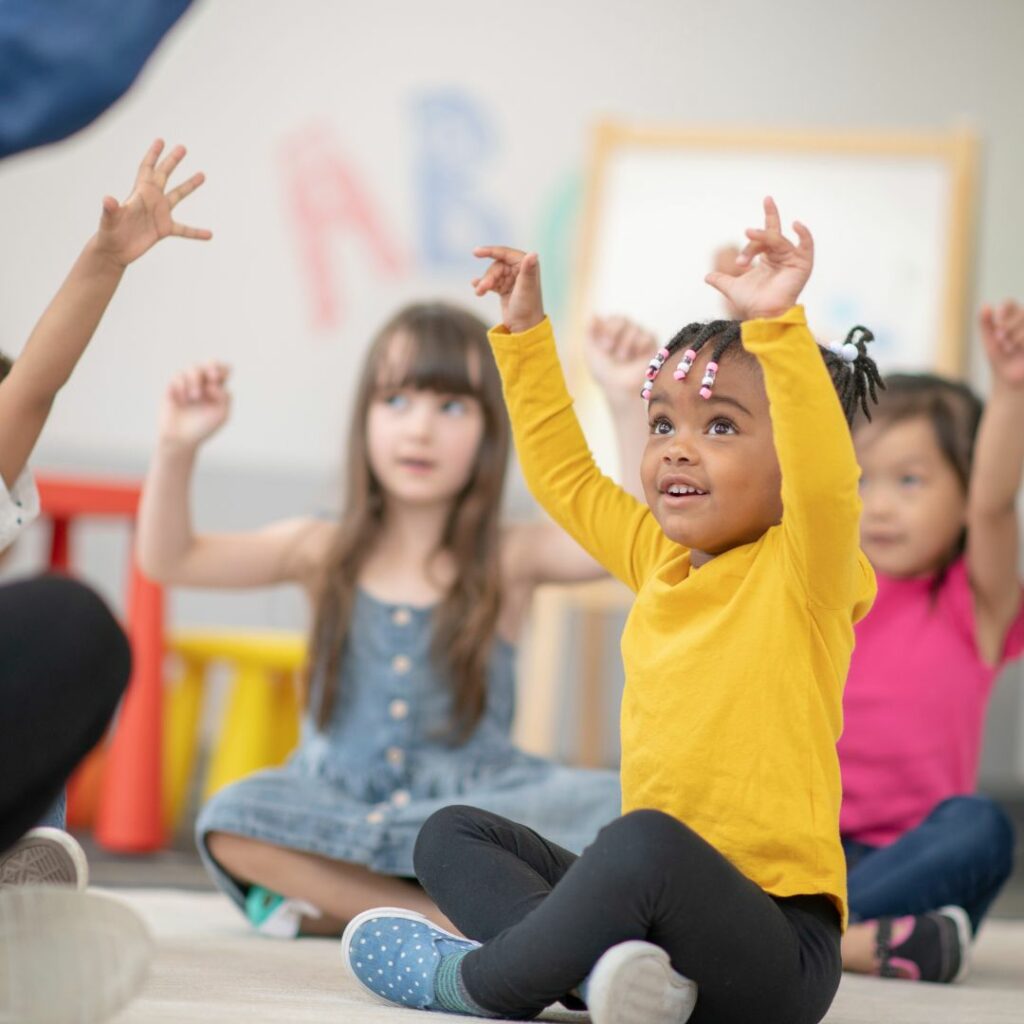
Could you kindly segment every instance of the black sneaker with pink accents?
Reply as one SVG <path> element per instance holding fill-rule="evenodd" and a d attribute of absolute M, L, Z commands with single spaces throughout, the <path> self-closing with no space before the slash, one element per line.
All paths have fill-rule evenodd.
<path fill-rule="evenodd" d="M 948 906 L 922 915 L 879 918 L 876 945 L 879 975 L 887 978 L 944 983 L 956 983 L 968 974 L 972 931 L 968 915 L 961 907 Z"/>

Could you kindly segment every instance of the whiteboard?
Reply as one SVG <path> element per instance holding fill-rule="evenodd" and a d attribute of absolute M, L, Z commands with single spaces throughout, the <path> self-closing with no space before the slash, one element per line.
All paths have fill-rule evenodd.
<path fill-rule="evenodd" d="M 724 316 L 721 296 L 703 282 L 716 250 L 727 244 L 744 245 L 743 229 L 762 224 L 761 201 L 766 194 L 775 197 L 787 229 L 795 218 L 810 226 L 816 242 L 815 270 L 803 297 L 811 327 L 822 341 L 841 338 L 857 323 L 869 327 L 876 337 L 873 353 L 883 371 L 929 369 L 955 374 L 963 371 L 967 273 L 975 143 L 966 134 L 912 138 L 800 134 L 657 132 L 606 123 L 597 130 L 581 256 L 579 315 L 620 313 L 633 317 L 667 338 L 688 322 Z"/>

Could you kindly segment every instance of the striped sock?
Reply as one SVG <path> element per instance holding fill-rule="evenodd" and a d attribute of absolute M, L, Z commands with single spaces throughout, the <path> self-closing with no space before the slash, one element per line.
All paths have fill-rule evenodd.
<path fill-rule="evenodd" d="M 461 964 L 469 949 L 441 957 L 434 979 L 434 996 L 438 1006 L 447 1011 L 471 1016 L 492 1017 L 501 1016 L 485 1009 L 476 1004 L 467 993 L 461 974 Z"/>

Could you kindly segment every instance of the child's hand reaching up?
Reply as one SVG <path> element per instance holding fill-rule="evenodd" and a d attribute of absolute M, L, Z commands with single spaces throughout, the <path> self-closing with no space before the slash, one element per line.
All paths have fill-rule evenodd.
<path fill-rule="evenodd" d="M 644 373 L 652 356 L 658 348 L 657 338 L 652 332 L 623 316 L 598 317 L 593 316 L 588 327 L 585 340 L 585 355 L 588 368 L 614 410 L 624 405 L 632 411 L 637 405 L 637 382 L 644 380 Z M 646 431 L 646 416 L 643 424 Z"/>
<path fill-rule="evenodd" d="M 475 248 L 474 253 L 476 257 L 492 259 L 492 263 L 480 278 L 473 279 L 472 284 L 478 297 L 494 291 L 500 298 L 503 323 L 511 333 L 522 333 L 542 322 L 545 316 L 542 299 L 538 256 L 534 253 L 525 253 L 520 250 L 499 246 Z"/>
<path fill-rule="evenodd" d="M 995 378 L 994 385 L 1024 391 L 1024 308 L 1011 300 L 1007 300 L 997 307 L 983 306 L 979 316 L 982 340 Z"/>
<path fill-rule="evenodd" d="M 740 273 L 732 274 L 716 270 L 705 277 L 706 282 L 721 292 L 743 320 L 771 318 L 781 315 L 796 303 L 813 267 L 813 240 L 807 228 L 798 222 L 794 222 L 793 228 L 800 241 L 795 245 L 782 234 L 779 213 L 773 200 L 767 196 L 764 201 L 765 224 L 763 229 L 747 229 L 748 244 L 735 260 Z"/>
<path fill-rule="evenodd" d="M 160 415 L 160 442 L 178 448 L 195 448 L 215 433 L 227 421 L 230 411 L 230 395 L 226 387 L 230 369 L 225 364 L 213 362 L 192 367 L 173 378 L 166 391 Z"/>
<path fill-rule="evenodd" d="M 142 255 L 162 238 L 172 236 L 203 240 L 213 238 L 209 230 L 182 225 L 173 219 L 172 212 L 179 202 L 198 188 L 204 182 L 204 174 L 197 173 L 169 192 L 165 192 L 169 177 L 187 153 L 184 146 L 176 146 L 164 159 L 157 163 L 164 146 L 163 140 L 155 140 L 140 165 L 132 192 L 122 205 L 109 195 L 104 198 L 100 224 L 95 240 L 96 250 L 123 268 Z"/>

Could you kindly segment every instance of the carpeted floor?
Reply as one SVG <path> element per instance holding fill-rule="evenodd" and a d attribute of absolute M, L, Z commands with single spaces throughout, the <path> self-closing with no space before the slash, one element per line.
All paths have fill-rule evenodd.
<path fill-rule="evenodd" d="M 138 889 L 113 892 L 140 911 L 150 926 L 158 943 L 158 954 L 142 997 L 115 1019 L 117 1024 L 274 1022 L 340 1024 L 385 1024 L 410 1020 L 410 1011 L 387 1008 L 368 999 L 346 975 L 340 960 L 337 940 L 274 941 L 253 935 L 227 900 L 218 894 L 156 889 Z M 968 980 L 957 986 L 938 986 L 846 976 L 826 1021 L 832 1024 L 1019 1024 L 1024 1020 L 1024 921 L 994 921 L 986 924 L 975 950 L 974 969 Z M 580 1015 L 558 1013 L 544 1016 L 564 1020 L 584 1020 Z"/>

